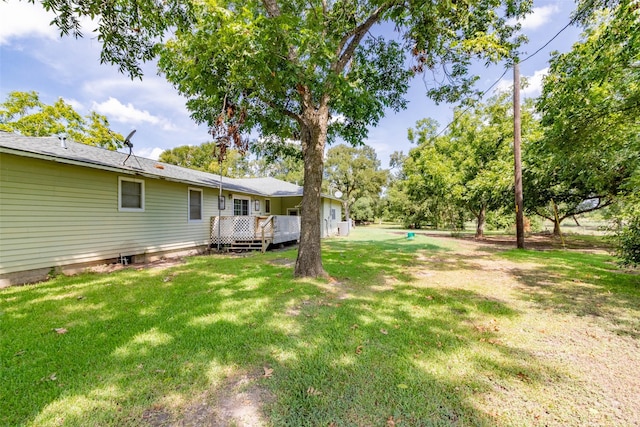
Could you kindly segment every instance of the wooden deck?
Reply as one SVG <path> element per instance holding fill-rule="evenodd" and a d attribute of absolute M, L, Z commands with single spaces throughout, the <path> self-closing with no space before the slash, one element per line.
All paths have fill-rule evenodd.
<path fill-rule="evenodd" d="M 271 215 L 270 216 L 217 216 L 211 217 L 210 239 L 210 247 L 231 250 L 260 250 L 264 253 L 270 245 L 300 240 L 300 216 Z"/>

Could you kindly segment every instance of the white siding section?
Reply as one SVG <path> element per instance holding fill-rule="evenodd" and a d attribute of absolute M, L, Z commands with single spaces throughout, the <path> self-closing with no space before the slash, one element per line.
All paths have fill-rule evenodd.
<path fill-rule="evenodd" d="M 341 219 L 341 203 L 338 201 L 326 198 L 323 197 L 321 207 L 321 224 L 322 230 L 321 234 L 323 238 L 338 235 L 338 230 L 337 224 Z M 335 209 L 335 218 L 331 218 L 331 209 Z"/>
<path fill-rule="evenodd" d="M 203 187 L 203 222 L 188 222 L 188 185 L 149 178 L 134 177 L 145 181 L 145 212 L 119 212 L 118 207 L 118 177 L 127 175 L 0 153 L 0 274 L 115 258 L 121 255 L 132 255 L 190 248 L 208 243 L 209 223 L 206 219 L 217 214 L 217 190 Z M 225 213 L 229 211 L 229 199 Z"/>

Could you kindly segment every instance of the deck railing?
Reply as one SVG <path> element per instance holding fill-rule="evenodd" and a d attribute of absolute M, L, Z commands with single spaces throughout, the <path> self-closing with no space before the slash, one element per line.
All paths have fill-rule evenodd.
<path fill-rule="evenodd" d="M 232 246 L 240 242 L 261 242 L 263 253 L 271 243 L 277 244 L 285 242 L 298 240 L 300 236 L 300 218 L 295 216 L 283 216 L 273 215 L 268 217 L 246 216 L 217 216 L 211 217 L 210 240 L 212 247 L 220 245 L 227 246 Z"/>
<path fill-rule="evenodd" d="M 299 240 L 300 236 L 300 217 L 297 216 L 276 215 L 278 216 L 274 216 L 274 238 L 273 242 L 274 244 L 292 241 Z"/>

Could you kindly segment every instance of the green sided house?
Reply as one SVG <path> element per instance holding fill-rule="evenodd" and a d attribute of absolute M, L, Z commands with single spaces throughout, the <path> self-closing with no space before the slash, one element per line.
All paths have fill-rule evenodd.
<path fill-rule="evenodd" d="M 63 140 L 56 137 L 28 137 L 0 131 L 0 287 L 43 280 L 52 271 L 71 273 L 93 265 L 108 262 L 134 263 L 151 261 L 165 257 L 201 253 L 210 248 L 251 249 L 266 250 L 270 245 L 298 240 L 300 233 L 300 207 L 303 187 L 272 178 L 233 179 L 164 163 L 123 153 Z M 337 234 L 341 213 L 341 204 L 339 200 L 323 196 L 320 215 L 323 238 Z"/>

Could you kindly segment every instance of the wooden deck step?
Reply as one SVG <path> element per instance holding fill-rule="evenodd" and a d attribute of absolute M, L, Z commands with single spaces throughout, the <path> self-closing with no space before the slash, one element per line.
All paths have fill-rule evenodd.
<path fill-rule="evenodd" d="M 253 240 L 247 240 L 235 241 L 229 246 L 229 250 L 248 250 L 246 251 L 256 250 L 263 251 L 263 245 L 261 239 L 255 239 Z"/>

